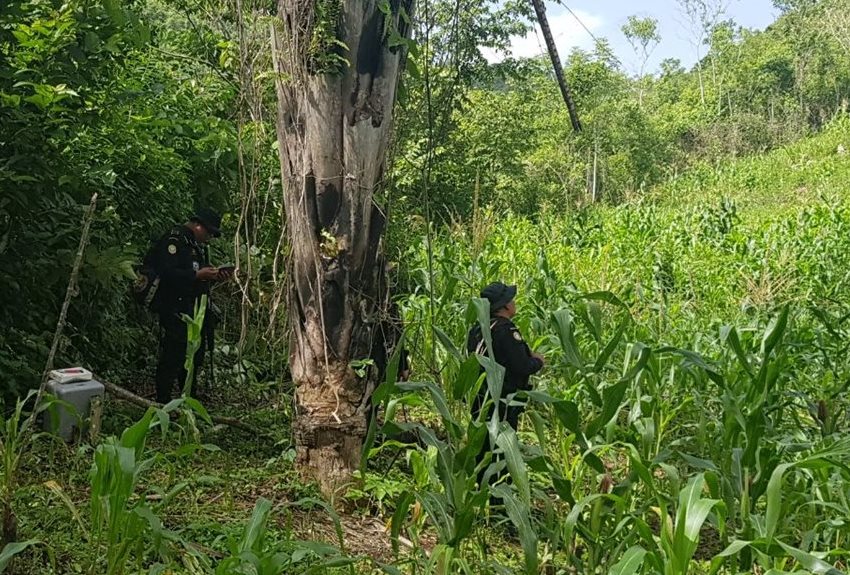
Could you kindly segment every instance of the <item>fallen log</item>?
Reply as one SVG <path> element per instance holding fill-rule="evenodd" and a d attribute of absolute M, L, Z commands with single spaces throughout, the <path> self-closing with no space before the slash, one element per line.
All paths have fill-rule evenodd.
<path fill-rule="evenodd" d="M 127 390 L 94 374 L 94 379 L 103 384 L 106 390 L 115 398 L 129 402 L 143 408 L 155 407 L 159 408 L 163 407 L 163 404 L 146 399 Z M 210 418 L 213 423 L 225 425 L 242 430 L 255 435 L 263 435 L 260 431 L 236 418 L 218 416 L 210 414 Z"/>

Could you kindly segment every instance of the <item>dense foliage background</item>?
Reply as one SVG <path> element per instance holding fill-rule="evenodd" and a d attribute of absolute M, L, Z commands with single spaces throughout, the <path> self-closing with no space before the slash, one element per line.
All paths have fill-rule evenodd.
<path fill-rule="evenodd" d="M 0 363 L 5 409 L 3 453 L 25 453 L 21 461 L 5 458 L 0 504 L 19 515 L 18 540 L 29 541 L 19 572 L 299 573 L 356 564 L 361 572 L 580 573 L 793 572 L 836 573 L 847 569 L 850 486 L 848 318 L 850 294 L 850 157 L 850 11 L 845 0 L 775 1 L 782 15 L 764 31 L 742 29 L 721 13 L 694 21 L 704 57 L 690 70 L 669 59 L 657 71 L 625 69 L 602 38 L 593 50 L 565 54 L 564 65 L 585 129 L 573 134 L 548 59 L 485 61 L 482 48 L 503 48 L 531 23 L 527 2 L 429 0 L 414 19 L 386 182 L 376 199 L 390 216 L 386 244 L 416 383 L 384 386 L 377 399 L 385 416 L 358 483 L 332 503 L 349 513 L 341 519 L 293 475 L 288 429 L 292 392 L 287 378 L 283 220 L 274 126 L 275 81 L 269 46 L 276 5 L 258 0 L 6 0 L 0 7 Z M 241 437 L 210 425 L 203 407 L 189 403 L 173 408 L 174 423 L 159 412 L 139 413 L 110 403 L 103 429 L 118 436 L 75 450 L 39 440 L 17 444 L 16 400 L 38 386 L 60 311 L 86 207 L 97 192 L 96 218 L 56 364 L 83 364 L 149 397 L 156 344 L 155 323 L 128 298 L 134 265 L 152 240 L 203 204 L 224 212 L 225 237 L 214 246 L 214 260 L 239 263 L 241 281 L 212 294 L 224 312 L 210 409 L 236 414 L 268 435 Z M 471 423 L 464 398 L 476 385 L 477 364 L 458 351 L 479 310 L 473 300 L 482 285 L 496 278 L 520 285 L 518 324 L 548 364 L 519 434 L 505 438 L 513 485 L 500 487 L 515 534 L 485 529 L 487 491 L 475 483 L 474 455 L 485 428 Z M 633 17 L 622 30 L 642 59 L 660 39 L 653 19 Z M 386 549 L 358 548 L 359 516 L 376 518 Z M 318 34 L 311 49 L 328 69 L 345 64 L 343 51 Z M 334 0 L 316 1 L 318 19 L 332 19 Z M 722 2 L 680 2 L 684 8 L 722 6 Z M 324 531 L 310 531 L 317 514 L 327 518 Z"/>
<path fill-rule="evenodd" d="M 0 357 L 12 393 L 33 386 L 54 327 L 85 205 L 93 192 L 99 193 L 98 218 L 83 275 L 86 305 L 74 306 L 63 351 L 65 361 L 85 361 L 101 370 L 134 365 L 146 330 L 138 331 L 138 317 L 127 316 L 126 286 L 131 267 L 149 241 L 202 204 L 225 211 L 233 242 L 244 229 L 243 258 L 258 256 L 256 278 L 277 281 L 261 271 L 279 256 L 279 199 L 269 106 L 274 96 L 268 57 L 258 58 L 271 5 L 245 3 L 241 20 L 228 2 L 8 1 L 0 10 L 0 78 L 2 222 L 2 299 L 7 306 Z M 592 52 L 574 51 L 564 62 L 586 129 L 573 135 L 548 63 L 542 59 L 487 64 L 479 51 L 484 47 L 506 47 L 509 35 L 527 26 L 528 8 L 522 3 L 475 3 L 471 6 L 432 2 L 430 22 L 420 19 L 414 34 L 423 47 L 411 51 L 402 93 L 393 165 L 382 200 L 391 214 L 390 245 L 395 260 L 407 247 L 408 229 L 423 230 L 419 222 L 468 221 L 476 207 L 531 217 L 566 214 L 593 202 L 618 203 L 650 196 L 654 187 L 694 167 L 710 171 L 728 158 L 762 153 L 818 130 L 846 110 L 850 79 L 846 32 L 836 1 L 790 3 L 785 14 L 765 31 L 740 30 L 733 21 L 716 21 L 705 33 L 706 55 L 696 68 L 687 71 L 673 60 L 663 62 L 660 73 L 636 76 L 625 72 L 603 39 Z M 650 19 L 634 19 L 628 32 L 637 50 L 660 41 Z M 231 245 L 218 245 L 219 259 L 231 259 Z M 259 286 L 251 298 L 262 300 Z"/>

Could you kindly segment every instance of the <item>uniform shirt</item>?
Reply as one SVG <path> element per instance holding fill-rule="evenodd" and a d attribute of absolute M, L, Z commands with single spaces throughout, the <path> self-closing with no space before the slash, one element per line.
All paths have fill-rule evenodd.
<path fill-rule="evenodd" d="M 156 244 L 151 256 L 153 265 L 160 275 L 160 286 L 157 293 L 156 305 L 161 314 L 185 313 L 191 315 L 194 310 L 195 301 L 204 293 L 208 293 L 208 283 L 196 280 L 195 275 L 198 270 L 208 265 L 206 252 L 197 242 L 191 230 L 185 226 L 176 226 L 161 238 Z"/>
<path fill-rule="evenodd" d="M 505 372 L 502 395 L 504 397 L 519 390 L 530 390 L 529 377 L 542 369 L 543 363 L 540 359 L 533 357 L 529 348 L 523 339 L 518 329 L 510 319 L 499 316 L 491 318 L 491 329 L 493 348 L 493 359 L 505 368 Z M 483 341 L 480 325 L 476 325 L 469 333 L 467 343 L 467 349 L 469 353 L 487 354 L 486 345 Z M 486 391 L 486 385 L 481 388 Z"/>

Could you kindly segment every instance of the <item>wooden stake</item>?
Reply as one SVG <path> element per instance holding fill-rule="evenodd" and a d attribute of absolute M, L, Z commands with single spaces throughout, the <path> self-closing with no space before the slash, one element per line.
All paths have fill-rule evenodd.
<path fill-rule="evenodd" d="M 61 336 L 67 321 L 67 314 L 71 300 L 77 293 L 77 282 L 85 250 L 89 240 L 90 228 L 94 217 L 98 193 L 94 193 L 91 198 L 90 203 L 84 218 L 82 232 L 74 264 L 71 273 L 64 300 L 58 320 L 53 340 L 46 363 L 41 382 L 36 398 L 33 414 L 36 412 L 48 382 L 49 374 L 53 367 Z"/>

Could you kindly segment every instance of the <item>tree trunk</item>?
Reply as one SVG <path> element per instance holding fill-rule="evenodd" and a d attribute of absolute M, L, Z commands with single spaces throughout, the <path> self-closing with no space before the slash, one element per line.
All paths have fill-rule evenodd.
<path fill-rule="evenodd" d="M 701 104 L 704 108 L 706 102 L 705 101 L 705 90 L 703 80 L 702 71 L 702 67 L 701 63 L 698 58 L 697 67 L 698 77 L 700 93 L 700 98 Z"/>
<path fill-rule="evenodd" d="M 596 203 L 598 198 L 597 197 L 597 189 L 598 184 L 597 177 L 598 159 L 599 149 L 598 140 L 598 136 L 594 135 L 594 140 L 593 162 L 592 169 L 592 203 Z"/>
<path fill-rule="evenodd" d="M 564 77 L 563 69 L 545 12 L 545 6 L 542 0 L 531 0 L 533 6 L 547 46 L 548 51 L 563 99 L 567 107 L 572 127 L 575 132 L 581 132 L 582 128 L 570 88 Z"/>
<path fill-rule="evenodd" d="M 384 216 L 373 202 L 373 193 L 382 180 L 396 90 L 405 51 L 397 39 L 406 37 L 409 27 L 401 13 L 410 13 L 412 0 L 390 0 L 391 15 L 382 13 L 379 0 L 278 0 L 280 23 L 272 33 L 276 64 L 278 105 L 277 128 L 288 236 L 290 244 L 288 311 L 291 325 L 290 368 L 296 391 L 293 430 L 299 468 L 319 481 L 324 493 L 331 493 L 350 480 L 351 471 L 357 467 L 366 431 L 365 413 L 371 386 L 352 369 L 351 361 L 370 358 L 372 335 L 379 322 L 383 268 L 379 263 L 380 240 L 384 227 Z"/>

